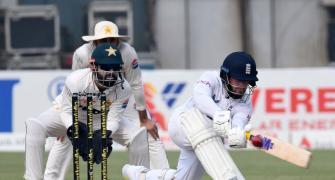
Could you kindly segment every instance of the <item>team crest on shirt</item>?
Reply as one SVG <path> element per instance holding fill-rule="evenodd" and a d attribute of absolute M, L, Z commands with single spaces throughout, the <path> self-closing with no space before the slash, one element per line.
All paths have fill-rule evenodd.
<path fill-rule="evenodd" d="M 122 104 L 121 108 L 122 107 L 124 109 L 127 107 L 129 99 L 126 99 Z"/>
<path fill-rule="evenodd" d="M 137 59 L 135 59 L 131 62 L 132 68 L 132 69 L 136 69 L 138 67 L 138 63 Z"/>
<path fill-rule="evenodd" d="M 202 84 L 204 84 L 206 86 L 211 87 L 211 85 L 209 81 L 203 80 L 199 80 L 201 81 L 197 81 L 197 83 Z"/>

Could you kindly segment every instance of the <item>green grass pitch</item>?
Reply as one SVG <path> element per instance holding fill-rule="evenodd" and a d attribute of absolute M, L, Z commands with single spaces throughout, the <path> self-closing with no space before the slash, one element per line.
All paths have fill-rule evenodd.
<path fill-rule="evenodd" d="M 326 180 L 335 180 L 335 151 L 313 151 L 313 157 L 309 169 L 302 169 L 278 159 L 259 151 L 231 151 L 230 153 L 247 180 Z M 13 180 L 18 180 L 23 179 L 24 167 L 24 153 L 8 153 L 2 152 L 0 155 L 0 179 Z M 123 164 L 127 162 L 127 156 L 126 152 L 113 152 L 108 161 L 108 171 L 110 179 L 122 180 L 121 173 L 121 168 Z M 175 169 L 177 162 L 178 152 L 168 152 L 168 156 L 171 167 Z M 81 175 L 82 179 L 86 179 L 86 163 L 81 162 Z M 95 166 L 95 179 L 100 179 L 100 166 Z M 67 174 L 66 179 L 72 179 L 72 164 L 71 164 Z M 201 179 L 207 180 L 211 179 L 206 175 Z"/>

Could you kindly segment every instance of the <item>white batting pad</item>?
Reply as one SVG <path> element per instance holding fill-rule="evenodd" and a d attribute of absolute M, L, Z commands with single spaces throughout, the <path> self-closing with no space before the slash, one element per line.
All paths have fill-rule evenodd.
<path fill-rule="evenodd" d="M 182 115 L 181 121 L 182 127 L 187 137 L 191 143 L 195 153 L 206 171 L 214 180 L 240 180 L 240 179 L 244 180 L 244 178 L 233 161 L 228 153 L 225 149 L 221 138 L 216 132 L 213 128 L 211 120 L 205 118 L 203 114 L 196 108 L 192 108 L 184 113 Z"/>

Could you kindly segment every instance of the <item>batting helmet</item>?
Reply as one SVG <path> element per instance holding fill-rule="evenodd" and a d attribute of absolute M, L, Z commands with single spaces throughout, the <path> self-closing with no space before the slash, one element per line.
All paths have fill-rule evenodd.
<path fill-rule="evenodd" d="M 221 66 L 220 72 L 220 76 L 223 80 L 227 77 L 231 77 L 235 79 L 245 81 L 249 81 L 250 86 L 254 86 L 256 85 L 256 81 L 258 81 L 257 75 L 256 64 L 252 56 L 245 52 L 235 52 L 228 55 L 223 62 Z"/>
<path fill-rule="evenodd" d="M 252 56 L 245 52 L 235 52 L 230 54 L 225 58 L 225 59 L 220 69 L 220 76 L 225 88 L 225 89 L 229 96 L 235 99 L 239 99 L 243 97 L 244 96 L 248 97 L 252 94 L 253 90 L 253 89 L 256 85 L 256 81 L 258 81 L 257 75 L 256 64 Z M 249 87 L 245 90 L 249 91 L 242 94 L 234 92 L 233 87 L 234 86 L 229 83 L 229 78 L 233 78 L 237 80 L 244 81 L 248 81 L 249 85 Z"/>

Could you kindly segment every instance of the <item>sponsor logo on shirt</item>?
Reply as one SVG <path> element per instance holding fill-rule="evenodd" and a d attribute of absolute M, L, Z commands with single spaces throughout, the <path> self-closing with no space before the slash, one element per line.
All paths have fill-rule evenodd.
<path fill-rule="evenodd" d="M 138 67 L 138 63 L 137 59 L 135 59 L 131 62 L 132 68 L 132 69 L 136 69 Z"/>
<path fill-rule="evenodd" d="M 196 82 L 202 84 L 203 84 L 209 87 L 211 87 L 211 85 L 209 81 L 201 80 Z"/>
<path fill-rule="evenodd" d="M 125 109 L 127 107 L 129 99 L 125 100 L 122 104 L 122 108 Z"/>

